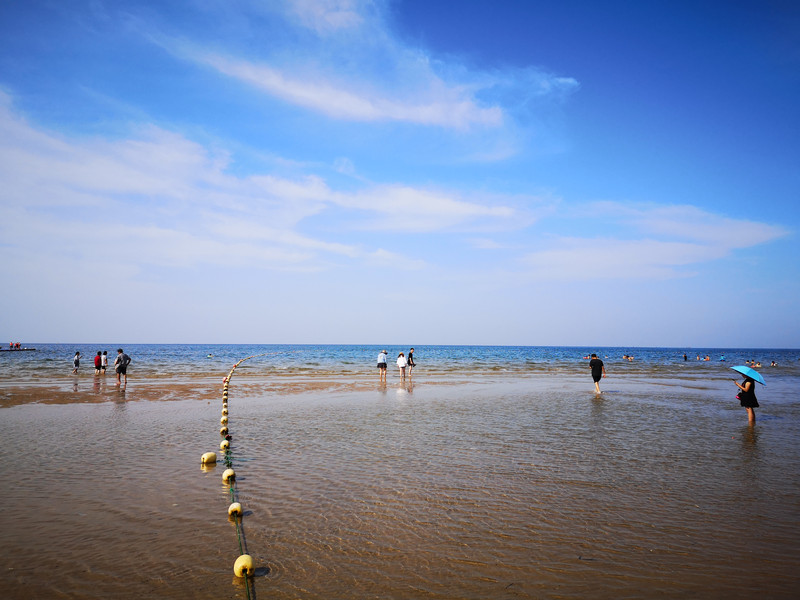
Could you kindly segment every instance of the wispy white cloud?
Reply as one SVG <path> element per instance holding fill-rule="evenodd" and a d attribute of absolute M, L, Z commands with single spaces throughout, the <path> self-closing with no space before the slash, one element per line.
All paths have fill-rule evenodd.
<path fill-rule="evenodd" d="M 467 241 L 474 247 L 478 249 L 487 250 L 496 250 L 503 249 L 507 246 L 493 239 L 487 238 L 473 238 Z"/>
<path fill-rule="evenodd" d="M 522 261 L 535 277 L 559 280 L 628 279 L 663 279 L 691 276 L 696 273 L 690 268 L 729 256 L 736 249 L 752 247 L 778 239 L 790 233 L 782 227 L 745 219 L 736 219 L 707 212 L 694 206 L 682 205 L 659 206 L 614 202 L 602 202 L 582 207 L 583 212 L 598 215 L 613 215 L 610 220 L 617 225 L 630 228 L 623 237 L 600 237 L 596 238 L 556 237 L 549 240 L 547 248 L 531 252 Z"/>
<path fill-rule="evenodd" d="M 418 270 L 427 264 L 371 242 L 370 233 L 413 234 L 469 233 L 473 248 L 519 253 L 525 242 L 519 237 L 511 246 L 494 240 L 496 232 L 520 232 L 561 209 L 558 199 L 474 193 L 397 183 L 379 184 L 359 182 L 355 189 L 337 189 L 316 173 L 288 178 L 278 173 L 232 174 L 233 156 L 221 149 L 212 150 L 177 133 L 152 126 L 140 127 L 125 139 L 66 137 L 33 126 L 12 108 L 9 96 L 0 94 L 0 234 L 6 252 L 45 264 L 57 247 L 59 255 L 83 262 L 95 260 L 93 248 L 115 246 L 130 264 L 177 268 L 242 263 L 263 269 L 319 270 L 341 261 Z M 611 279 L 659 279 L 691 275 L 693 266 L 726 257 L 736 250 L 769 242 L 789 233 L 783 227 L 710 213 L 691 206 L 662 206 L 612 202 L 584 206 L 582 212 L 611 215 L 620 233 L 597 238 L 527 236 L 537 247 L 520 258 L 525 270 L 538 278 L 564 280 Z M 352 162 L 342 161 L 342 170 L 353 172 Z"/>
<path fill-rule="evenodd" d="M 449 129 L 459 132 L 508 130 L 528 126 L 543 106 L 560 103 L 580 86 L 574 78 L 555 75 L 534 67 L 481 69 L 469 66 L 455 57 L 438 57 L 399 38 L 386 20 L 390 11 L 388 2 L 351 0 L 287 0 L 276 4 L 271 16 L 282 15 L 284 19 L 279 25 L 269 20 L 269 27 L 280 27 L 292 34 L 273 36 L 268 28 L 263 35 L 270 40 L 268 44 L 255 43 L 244 51 L 239 44 L 217 38 L 211 43 L 196 37 L 197 33 L 170 35 L 143 21 L 133 20 L 141 34 L 181 59 L 208 67 L 220 74 L 239 81 L 259 92 L 287 103 L 338 120 L 361 122 L 393 122 Z M 483 159 L 499 160 L 517 151 L 513 142 L 498 140 L 498 148 L 484 148 Z"/>
<path fill-rule="evenodd" d="M 415 124 L 464 129 L 477 125 L 484 126 L 499 126 L 503 120 L 503 110 L 498 106 L 483 107 L 461 89 L 438 85 L 439 90 L 432 90 L 420 101 L 407 100 L 401 101 L 375 90 L 359 89 L 357 84 L 331 81 L 332 73 L 313 76 L 307 72 L 304 77 L 296 68 L 291 75 L 278 68 L 241 59 L 235 59 L 213 54 L 195 54 L 194 59 L 216 69 L 220 73 L 240 80 L 260 90 L 290 103 L 319 112 L 333 118 L 357 121 L 397 121 Z"/>
<path fill-rule="evenodd" d="M 285 4 L 287 13 L 301 24 L 315 31 L 320 34 L 356 28 L 364 23 L 364 10 L 368 6 L 367 2 L 355 0 L 287 0 Z"/>
<path fill-rule="evenodd" d="M 556 280 L 663 279 L 687 275 L 677 272 L 676 267 L 689 265 L 719 258 L 723 255 L 718 249 L 713 249 L 697 244 L 651 240 L 586 239 L 574 238 L 552 240 L 551 247 L 529 254 L 523 262 L 537 278 Z M 715 250 L 714 256 L 708 253 Z"/>
<path fill-rule="evenodd" d="M 420 259 L 411 259 L 407 257 L 381 248 L 369 253 L 366 258 L 370 265 L 382 267 L 390 267 L 394 269 L 415 271 L 422 269 L 427 266 L 425 261 Z"/>
<path fill-rule="evenodd" d="M 611 203 L 609 208 L 645 232 L 672 237 L 679 239 L 696 240 L 704 244 L 728 248 L 745 248 L 768 242 L 787 235 L 789 231 L 781 226 L 771 225 L 755 221 L 751 218 L 734 218 L 712 214 L 695 206 L 681 205 L 639 207 L 623 206 L 618 203 Z"/>
<path fill-rule="evenodd" d="M 409 186 L 367 184 L 354 192 L 332 189 L 324 179 L 314 174 L 290 179 L 274 174 L 232 175 L 228 169 L 233 159 L 225 152 L 213 151 L 178 134 L 152 126 L 139 128 L 126 139 L 70 138 L 33 127 L 11 108 L 8 96 L 0 97 L 0 199 L 0 237 L 11 249 L 38 248 L 44 256 L 56 247 L 65 255 L 91 261 L 93 247 L 119 247 L 121 260 L 163 266 L 225 265 L 237 260 L 266 269 L 318 269 L 334 258 L 420 269 L 421 263 L 356 241 L 343 243 L 340 236 L 358 231 L 408 231 L 428 233 L 471 228 L 491 222 L 493 227 L 518 227 L 523 213 L 501 199 L 489 202 L 467 201 L 454 192 L 434 192 Z M 303 232 L 309 221 L 324 215 L 324 220 L 338 223 L 330 240 Z"/>
<path fill-rule="evenodd" d="M 492 199 L 482 203 L 466 199 L 453 192 L 439 191 L 400 185 L 380 185 L 352 194 L 336 194 L 335 201 L 341 206 L 366 212 L 370 217 L 368 221 L 360 223 L 359 228 L 395 231 L 416 232 L 432 232 L 456 228 L 463 230 L 517 229 L 531 224 L 535 219 L 535 215 L 510 204 L 511 198 Z"/>

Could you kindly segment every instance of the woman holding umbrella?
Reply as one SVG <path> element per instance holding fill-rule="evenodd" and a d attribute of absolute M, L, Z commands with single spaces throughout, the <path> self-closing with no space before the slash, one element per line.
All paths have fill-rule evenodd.
<path fill-rule="evenodd" d="M 741 390 L 737 397 L 740 401 L 740 405 L 746 408 L 748 415 L 748 420 L 751 425 L 755 424 L 756 420 L 754 408 L 759 407 L 755 392 L 755 384 L 756 380 L 765 385 L 763 378 L 760 374 L 748 367 L 731 367 L 735 370 L 743 374 L 745 378 L 741 384 L 734 380 L 735 385 Z"/>

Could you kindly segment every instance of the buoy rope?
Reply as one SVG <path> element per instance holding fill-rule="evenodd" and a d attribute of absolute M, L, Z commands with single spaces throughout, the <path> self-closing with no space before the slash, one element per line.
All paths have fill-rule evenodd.
<path fill-rule="evenodd" d="M 233 455 L 230 442 L 232 438 L 229 429 L 228 390 L 231 381 L 236 369 L 242 362 L 258 357 L 290 353 L 286 351 L 252 355 L 237 361 L 233 366 L 227 376 L 223 378 L 222 411 L 220 434 L 224 439 L 220 444 L 226 469 L 222 477 L 224 482 L 227 483 L 231 502 L 228 513 L 235 523 L 240 554 L 234 565 L 234 573 L 239 577 L 245 577 L 245 586 L 248 600 L 255 597 L 255 584 L 252 576 L 255 571 L 252 558 L 247 552 L 245 535 L 243 525 L 243 512 L 239 497 L 235 471 L 233 467 Z M 201 458 L 202 465 L 216 463 L 216 452 L 207 452 Z"/>
<path fill-rule="evenodd" d="M 236 515 L 233 516 L 236 528 L 238 542 L 239 544 L 240 554 L 247 554 L 245 545 L 243 541 L 244 532 L 242 528 L 240 528 L 240 517 Z M 236 492 L 233 484 L 229 487 L 230 498 L 231 502 L 237 502 L 237 497 Z"/>
<path fill-rule="evenodd" d="M 240 556 L 247 555 L 243 529 L 240 525 L 240 515 L 234 513 L 232 516 L 235 524 L 239 548 Z M 237 366 L 246 359 L 242 359 L 233 366 L 228 376 L 224 379 L 223 396 L 223 407 L 227 408 L 228 404 L 228 388 L 233 375 Z M 235 475 L 228 480 L 229 486 L 229 495 L 231 503 L 235 502 L 237 498 L 236 480 Z M 227 468 L 233 470 L 233 461 L 232 452 L 229 445 L 224 451 L 224 461 Z M 251 582 L 248 573 L 244 573 L 246 594 L 248 600 L 251 600 Z M 226 434 L 225 438 L 230 440 L 227 423 L 224 430 Z M 253 597 L 255 592 L 253 588 Z"/>
<path fill-rule="evenodd" d="M 224 378 L 223 395 L 223 428 L 219 431 L 228 442 L 232 438 L 229 432 L 228 413 L 227 409 L 228 403 L 228 389 L 233 375 L 237 367 L 243 362 L 253 358 L 275 354 L 281 354 L 285 352 L 272 352 L 249 356 L 238 361 L 231 369 L 228 376 Z M 223 458 L 227 468 L 233 475 L 227 480 L 229 487 L 229 494 L 232 505 L 239 500 L 235 474 L 233 470 L 233 454 L 229 444 L 223 450 L 224 454 Z M 232 514 L 236 529 L 240 553 L 240 558 L 246 555 L 250 559 L 246 547 L 246 539 L 242 522 L 243 513 L 239 505 L 239 511 Z M 249 572 L 245 572 L 245 587 L 248 600 L 255 597 L 255 584 Z"/>

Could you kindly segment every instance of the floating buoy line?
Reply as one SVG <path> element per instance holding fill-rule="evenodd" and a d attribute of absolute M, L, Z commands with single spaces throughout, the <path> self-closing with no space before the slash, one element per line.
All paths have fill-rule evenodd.
<path fill-rule="evenodd" d="M 219 432 L 222 439 L 219 445 L 223 462 L 226 468 L 222 475 L 222 482 L 228 486 L 230 501 L 228 509 L 228 518 L 235 524 L 239 549 L 239 555 L 234 562 L 233 569 L 235 576 L 245 579 L 245 585 L 248 600 L 256 595 L 252 577 L 256 571 L 252 557 L 248 552 L 242 523 L 244 513 L 238 492 L 231 447 L 232 436 L 230 432 L 228 400 L 229 394 L 229 385 L 237 367 L 244 361 L 266 354 L 260 354 L 244 358 L 235 363 L 228 374 L 223 380 L 222 407 Z M 205 466 L 215 465 L 217 461 L 216 452 L 206 452 L 201 457 L 201 464 Z"/>

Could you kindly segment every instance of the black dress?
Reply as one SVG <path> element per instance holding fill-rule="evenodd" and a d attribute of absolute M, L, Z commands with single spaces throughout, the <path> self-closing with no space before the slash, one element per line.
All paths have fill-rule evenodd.
<path fill-rule="evenodd" d="M 750 383 L 749 391 L 745 391 L 741 390 L 737 397 L 740 401 L 740 405 L 743 407 L 754 408 L 759 406 L 754 390 L 755 388 L 755 382 L 752 378 L 747 378 L 743 385 Z"/>

